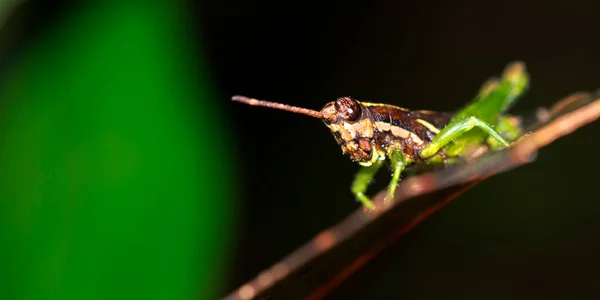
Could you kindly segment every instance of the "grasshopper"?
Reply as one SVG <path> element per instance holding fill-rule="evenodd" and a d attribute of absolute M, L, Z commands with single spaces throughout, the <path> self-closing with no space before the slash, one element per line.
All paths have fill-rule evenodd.
<path fill-rule="evenodd" d="M 421 110 L 411 110 L 387 104 L 360 102 L 349 97 L 343 97 L 328 103 L 319 111 L 240 96 L 233 96 L 231 100 L 255 106 L 260 106 L 288 111 L 306 115 L 321 119 L 330 130 L 343 153 L 361 166 L 351 186 L 351 191 L 357 200 L 370 210 L 376 207 L 366 194 L 367 189 L 377 171 L 387 162 L 391 169 L 392 174 L 387 190 L 386 202 L 391 201 L 401 177 L 407 167 L 446 165 L 474 159 L 488 152 L 506 148 L 523 135 L 523 128 L 519 118 L 505 114 L 512 105 L 528 88 L 529 78 L 524 63 L 518 61 L 507 65 L 500 79 L 493 77 L 484 83 L 475 97 L 470 103 L 454 114 L 450 113 Z"/>

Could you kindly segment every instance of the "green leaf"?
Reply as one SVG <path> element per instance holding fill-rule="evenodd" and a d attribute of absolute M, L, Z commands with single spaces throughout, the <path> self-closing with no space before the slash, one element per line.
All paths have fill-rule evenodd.
<path fill-rule="evenodd" d="M 110 1 L 79 7 L 32 43 L 5 72 L 0 87 L 0 259 L 0 291 L 2 299 L 203 299 L 212 298 L 223 278 L 232 218 L 231 209 L 233 195 L 228 130 L 213 101 L 213 92 L 208 89 L 206 76 L 200 72 L 203 62 L 193 37 L 184 27 L 186 15 L 177 9 L 179 1 L 156 2 L 152 5 Z"/>

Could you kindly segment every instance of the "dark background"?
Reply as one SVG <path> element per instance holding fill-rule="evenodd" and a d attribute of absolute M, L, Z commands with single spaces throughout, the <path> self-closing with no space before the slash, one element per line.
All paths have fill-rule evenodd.
<path fill-rule="evenodd" d="M 340 96 L 351 96 L 360 100 L 393 104 L 409 108 L 453 111 L 473 97 L 482 82 L 490 76 L 499 74 L 512 59 L 526 62 L 532 80 L 531 89 L 512 111 L 527 114 L 577 90 L 594 90 L 600 86 L 600 54 L 598 15 L 599 3 L 592 1 L 517 2 L 457 1 L 331 1 L 292 3 L 276 1 L 220 1 L 203 6 L 204 37 L 216 79 L 225 97 L 238 94 L 316 109 Z M 536 163 L 491 179 L 461 197 L 428 220 L 334 293 L 332 299 L 382 299 L 386 297 L 408 299 L 457 298 L 537 298 L 568 297 L 593 292 L 600 278 L 596 271 L 600 263 L 596 238 L 600 228 L 596 170 L 600 166 L 596 159 L 598 124 L 593 124 L 541 151 Z M 342 155 L 328 131 L 319 121 L 303 116 L 231 103 L 231 121 L 234 125 L 244 196 L 243 220 L 238 229 L 238 251 L 231 280 L 231 289 L 248 280 L 326 227 L 334 224 L 357 206 L 348 189 L 357 167 Z M 388 179 L 384 175 L 369 191 L 376 192 Z"/>
<path fill-rule="evenodd" d="M 531 114 L 537 106 L 546 106 L 575 91 L 600 89 L 599 3 L 595 1 L 514 2 L 458 1 L 328 1 L 295 3 L 280 1 L 222 1 L 190 3 L 189 13 L 195 15 L 197 35 L 208 63 L 212 87 L 218 91 L 215 101 L 226 111 L 226 121 L 233 130 L 236 168 L 231 170 L 232 188 L 239 191 L 235 254 L 229 262 L 229 281 L 222 290 L 223 295 L 255 276 L 323 229 L 335 223 L 358 207 L 348 189 L 358 166 L 343 156 L 328 131 L 317 119 L 229 102 L 230 95 L 238 94 L 315 109 L 343 95 L 365 101 L 387 103 L 409 108 L 448 111 L 456 110 L 473 97 L 480 86 L 489 76 L 499 75 L 506 64 L 516 59 L 526 62 L 533 83 L 527 94 L 511 111 L 517 114 Z M 528 298 L 579 298 L 596 291 L 595 285 L 600 280 L 597 236 L 600 232 L 598 180 L 598 124 L 592 124 L 542 150 L 535 163 L 487 180 L 435 214 L 335 291 L 331 299 Z M 43 28 L 71 8 L 72 1 L 33 1 L 20 13 L 28 15 L 29 23 L 13 36 L 3 38 L 11 41 L 2 54 L 6 58 L 15 53 Z M 384 173 L 370 190 L 372 194 L 388 182 Z"/>

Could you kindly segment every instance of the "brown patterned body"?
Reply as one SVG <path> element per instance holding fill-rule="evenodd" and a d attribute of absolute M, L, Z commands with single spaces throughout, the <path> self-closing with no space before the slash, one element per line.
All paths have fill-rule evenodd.
<path fill-rule="evenodd" d="M 416 161 L 422 160 L 419 155 L 422 148 L 431 142 L 434 137 L 452 118 L 451 114 L 427 111 L 412 111 L 388 105 L 363 105 L 370 111 L 376 130 L 376 134 L 377 144 L 385 151 L 391 144 L 400 143 L 402 150 L 407 157 Z M 385 123 L 390 125 L 390 130 L 388 127 Z"/>
<path fill-rule="evenodd" d="M 353 160 L 364 165 L 369 165 L 375 161 L 389 154 L 390 149 L 400 150 L 404 153 L 407 160 L 415 162 L 423 161 L 419 154 L 422 148 L 429 144 L 433 138 L 452 118 L 452 114 L 426 111 L 412 111 L 395 106 L 369 103 L 362 103 L 350 98 L 340 98 L 336 103 L 332 102 L 326 105 L 322 111 L 325 124 L 329 127 L 343 152 Z M 347 109 L 351 105 L 355 106 L 349 110 L 355 113 L 354 119 L 347 116 L 340 116 L 338 112 L 342 109 Z M 347 107 L 340 108 L 340 103 L 345 106 L 347 102 Z M 439 155 L 444 155 L 442 150 Z"/>

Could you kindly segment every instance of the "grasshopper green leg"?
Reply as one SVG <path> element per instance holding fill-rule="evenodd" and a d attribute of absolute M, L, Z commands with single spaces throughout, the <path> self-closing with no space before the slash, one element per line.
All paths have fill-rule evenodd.
<path fill-rule="evenodd" d="M 441 149 L 454 140 L 454 150 L 460 150 L 461 146 L 467 144 L 471 141 L 478 141 L 477 134 L 473 135 L 469 134 L 467 139 L 461 139 L 465 133 L 476 127 L 480 129 L 488 135 L 487 141 L 494 149 L 509 147 L 508 143 L 498 130 L 508 134 L 510 139 L 517 134 L 513 130 L 510 119 L 503 119 L 502 115 L 526 89 L 528 85 L 528 76 L 524 65 L 520 62 L 515 62 L 506 67 L 501 79 L 502 80 L 492 79 L 483 85 L 474 101 L 456 114 L 451 122 L 435 136 L 431 143 L 424 148 L 421 152 L 421 157 L 427 159 L 432 157 Z M 497 126 L 495 131 L 490 124 Z"/>
<path fill-rule="evenodd" d="M 392 171 L 392 178 L 389 184 L 386 197 L 384 201 L 387 202 L 392 200 L 401 175 L 406 165 L 405 158 L 403 152 L 399 150 L 392 150 L 389 155 L 391 163 Z"/>
<path fill-rule="evenodd" d="M 365 194 L 367 188 L 374 176 L 381 167 L 385 161 L 379 160 L 370 165 L 371 166 L 362 167 L 357 174 L 352 184 L 351 190 L 357 199 L 359 201 L 366 207 L 372 210 L 376 209 L 374 204 Z"/>
<path fill-rule="evenodd" d="M 458 137 L 476 127 L 481 129 L 497 142 L 503 147 L 508 147 L 509 143 L 502 137 L 502 135 L 495 130 L 489 125 L 476 117 L 472 116 L 457 121 L 446 127 L 435 136 L 431 143 L 421 150 L 421 157 L 428 158 L 434 155 L 439 150 L 453 140 L 458 138 Z"/>
<path fill-rule="evenodd" d="M 501 116 L 496 124 L 494 128 L 497 132 L 501 133 L 506 140 L 510 142 L 514 141 L 523 134 L 523 132 L 520 126 L 521 122 L 519 118 L 512 116 Z M 492 136 L 487 139 L 487 143 L 495 150 L 503 148 L 503 145 L 499 144 Z"/>

